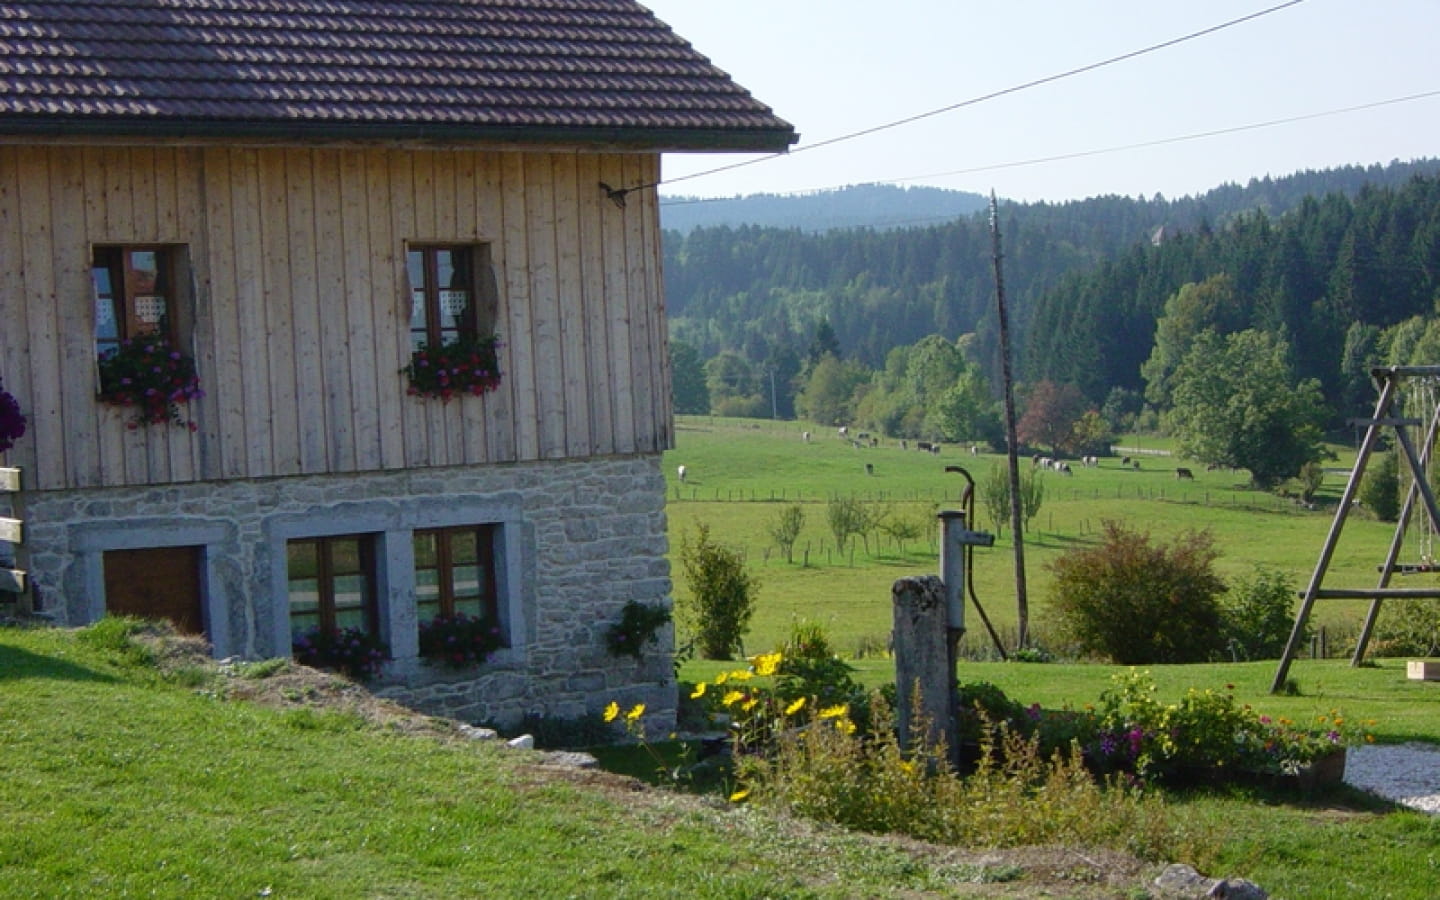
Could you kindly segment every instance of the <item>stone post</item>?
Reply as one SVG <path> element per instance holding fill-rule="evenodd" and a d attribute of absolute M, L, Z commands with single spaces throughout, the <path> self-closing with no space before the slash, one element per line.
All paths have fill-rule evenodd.
<path fill-rule="evenodd" d="M 924 742 L 934 745 L 944 741 L 953 764 L 958 746 L 958 735 L 952 700 L 954 689 L 954 669 L 948 644 L 948 620 L 945 587 L 939 576 L 928 575 L 901 578 L 892 585 L 894 654 L 896 665 L 898 730 L 902 747 L 910 749 Z"/>

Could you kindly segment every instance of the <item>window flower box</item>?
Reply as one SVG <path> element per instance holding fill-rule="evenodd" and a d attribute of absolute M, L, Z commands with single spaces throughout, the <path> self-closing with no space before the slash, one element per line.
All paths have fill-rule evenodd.
<path fill-rule="evenodd" d="M 501 382 L 497 351 L 501 344 L 498 335 L 458 338 L 439 344 L 423 343 L 413 352 L 411 362 L 400 371 L 409 378 L 408 395 L 437 398 L 446 403 L 456 395 L 482 395 L 498 388 Z"/>
<path fill-rule="evenodd" d="M 136 412 L 126 427 L 133 429 L 158 424 L 176 424 L 196 431 L 196 424 L 181 417 L 180 406 L 203 396 L 193 359 L 180 351 L 164 336 L 150 335 L 125 341 L 99 358 L 100 400 L 111 405 L 135 408 Z"/>

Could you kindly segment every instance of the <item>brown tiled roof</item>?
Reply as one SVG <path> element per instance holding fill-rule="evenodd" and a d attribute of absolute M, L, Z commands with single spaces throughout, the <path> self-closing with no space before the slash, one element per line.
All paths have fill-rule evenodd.
<path fill-rule="evenodd" d="M 667 149 L 780 150 L 795 141 L 795 131 L 637 2 L 619 0 L 0 0 L 0 133 L 94 133 L 160 135 L 475 139 L 612 144 Z"/>

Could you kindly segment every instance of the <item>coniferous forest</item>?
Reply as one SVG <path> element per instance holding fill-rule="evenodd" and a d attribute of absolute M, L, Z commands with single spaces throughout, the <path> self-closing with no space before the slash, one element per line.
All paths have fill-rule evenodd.
<path fill-rule="evenodd" d="M 1366 411 L 1373 398 L 1368 366 L 1389 362 L 1440 363 L 1440 359 L 1397 359 L 1422 347 L 1440 295 L 1440 161 L 1431 160 L 1263 178 L 1180 199 L 1104 197 L 1060 204 L 998 204 L 1016 380 L 1023 385 L 1061 385 L 1089 409 L 1106 409 L 1112 429 L 1127 426 L 1145 403 L 1157 418 L 1169 410 L 1173 375 L 1203 331 L 1223 337 L 1253 330 L 1275 342 L 1295 383 L 1316 381 L 1327 427 Z M 906 369 L 921 355 L 934 367 L 935 353 L 915 353 L 922 340 L 936 334 L 956 351 L 952 375 L 985 381 L 993 397 L 999 384 L 995 275 L 988 213 L 980 212 L 922 228 L 836 228 L 818 233 L 760 225 L 712 226 L 664 233 L 665 275 L 676 367 L 677 410 L 689 412 L 838 418 L 919 435 L 925 411 L 877 413 L 904 381 L 911 394 L 927 378 Z M 951 439 L 982 439 L 974 424 L 943 429 L 930 415 L 932 433 Z M 709 388 L 703 410 L 685 386 L 699 379 Z M 822 386 L 813 382 L 827 354 L 833 363 Z M 850 398 L 836 406 L 818 402 L 837 390 Z"/>

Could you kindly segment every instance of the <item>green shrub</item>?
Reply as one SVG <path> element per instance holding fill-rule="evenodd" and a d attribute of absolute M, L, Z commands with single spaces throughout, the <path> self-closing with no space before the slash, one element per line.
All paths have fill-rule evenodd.
<path fill-rule="evenodd" d="M 1252 577 L 1231 586 L 1221 606 L 1228 652 L 1238 660 L 1278 659 L 1282 654 L 1293 628 L 1296 591 L 1292 581 L 1280 572 L 1257 566 Z M 1313 626 L 1307 619 L 1301 639 L 1308 643 Z"/>
<path fill-rule="evenodd" d="M 607 628 L 606 641 L 610 653 L 615 656 L 629 655 L 638 660 L 642 658 L 644 647 L 656 639 L 658 631 L 671 621 L 670 609 L 660 605 L 652 605 L 630 600 L 623 607 L 620 620 Z"/>
<path fill-rule="evenodd" d="M 1440 606 L 1430 599 L 1396 599 L 1383 604 L 1377 624 L 1375 639 L 1370 652 L 1377 656 L 1434 656 L 1440 649 Z"/>
<path fill-rule="evenodd" d="M 836 542 L 837 552 L 843 553 L 852 536 L 865 536 L 870 524 L 868 513 L 863 503 L 854 497 L 834 497 L 827 505 L 827 523 Z"/>
<path fill-rule="evenodd" d="M 715 543 L 711 538 L 709 524 L 697 523 L 695 540 L 682 535 L 679 557 L 691 595 L 677 600 L 677 611 L 694 636 L 697 651 L 702 659 L 729 660 L 742 650 L 742 640 L 753 614 L 757 581 L 745 571 L 743 556 L 738 552 Z"/>
<path fill-rule="evenodd" d="M 1397 520 L 1400 512 L 1400 483 L 1398 457 L 1394 452 L 1380 455 L 1373 466 L 1368 469 L 1362 481 L 1359 492 L 1360 502 L 1382 521 L 1393 522 Z"/>
<path fill-rule="evenodd" d="M 793 563 L 793 548 L 803 528 L 805 517 L 804 508 L 797 503 L 786 507 L 779 512 L 770 527 L 770 535 L 785 555 L 787 563 Z"/>
<path fill-rule="evenodd" d="M 1211 568 L 1218 553 L 1209 532 L 1185 532 L 1169 546 L 1154 544 L 1147 533 L 1126 530 L 1121 523 L 1105 521 L 1101 545 L 1067 553 L 1050 564 L 1055 577 L 1052 589 L 1051 609 L 1059 625 L 1084 653 L 1096 655 L 1124 665 L 1196 662 L 1209 660 L 1225 646 L 1218 597 L 1226 587 Z"/>
<path fill-rule="evenodd" d="M 861 704 L 865 696 L 864 690 L 853 678 L 855 669 L 835 655 L 823 627 L 815 623 L 802 621 L 793 624 L 790 638 L 780 648 L 781 659 L 775 677 L 775 691 L 786 704 L 802 697 L 826 707 L 842 704 Z"/>

